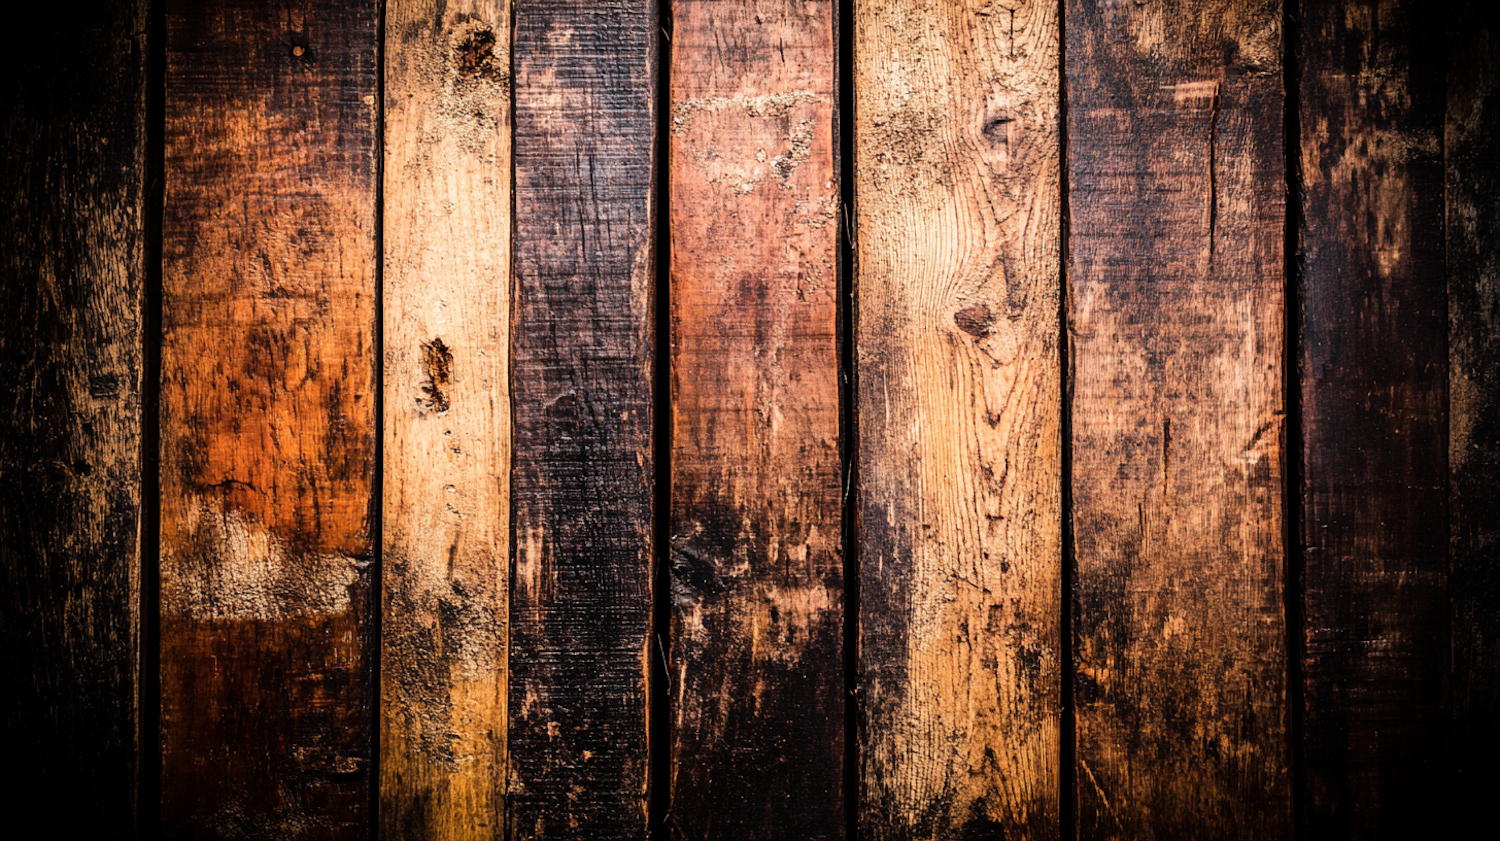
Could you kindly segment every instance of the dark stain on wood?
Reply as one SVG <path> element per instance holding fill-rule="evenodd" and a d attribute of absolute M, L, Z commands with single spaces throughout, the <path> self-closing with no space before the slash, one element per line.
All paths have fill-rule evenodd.
<path fill-rule="evenodd" d="M 422 396 L 417 401 L 426 409 L 439 414 L 447 412 L 450 407 L 448 387 L 453 361 L 453 355 L 440 337 L 421 344 L 422 365 L 426 377 L 421 387 Z"/>

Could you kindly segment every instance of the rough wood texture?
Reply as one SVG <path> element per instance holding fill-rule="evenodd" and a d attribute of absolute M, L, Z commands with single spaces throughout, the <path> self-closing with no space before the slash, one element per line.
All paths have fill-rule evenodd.
<path fill-rule="evenodd" d="M 1500 605 L 1500 429 L 1500 32 L 1494 24 L 1492 3 L 1470 0 L 1457 4 L 1447 22 L 1447 71 L 1446 162 L 1449 353 L 1449 471 L 1450 585 L 1452 620 L 1453 790 L 1454 830 L 1491 818 L 1495 757 L 1500 754 Z"/>
<path fill-rule="evenodd" d="M 1302 536 L 1304 556 L 1304 751 L 1307 793 L 1305 838 L 1404 838 L 1425 835 L 1444 789 L 1449 659 L 1445 381 L 1448 323 L 1445 297 L 1443 159 L 1444 96 L 1443 16 L 1412 0 L 1362 0 L 1337 4 L 1301 3 L 1299 44 L 1303 271 L 1299 355 L 1302 398 Z"/>
<path fill-rule="evenodd" d="M 0 754 L 14 775 L 0 791 L 7 832 L 17 837 L 136 838 L 139 540 L 142 353 L 142 293 L 145 270 L 144 217 L 146 67 L 146 3 L 92 1 L 57 9 L 7 9 L 7 47 L 0 57 L 0 317 L 0 613 Z"/>
<path fill-rule="evenodd" d="M 673 3 L 671 149 L 672 325 L 672 822 L 674 839 L 834 839 L 843 837 L 843 599 L 837 321 L 838 186 L 834 167 L 835 3 L 794 0 L 679 0 Z"/>
<path fill-rule="evenodd" d="M 1061 522 L 1060 493 L 1058 10 L 1054 2 L 866 2 L 855 8 L 855 99 L 858 291 L 856 320 L 860 563 L 861 831 L 872 839 L 1050 838 L 1058 833 Z"/>
<path fill-rule="evenodd" d="M 510 181 L 510 10 L 508 0 L 393 0 L 386 5 L 384 245 L 384 509 L 380 820 L 384 838 L 484 839 L 501 837 L 507 728 L 505 675 L 509 584 L 510 457 L 509 348 L 511 204 Z"/>
<path fill-rule="evenodd" d="M 1289 836 L 1292 818 L 1284 605 L 1284 452 L 1283 331 L 1285 203 L 1281 7 L 1277 0 L 1196 0 L 1184 3 L 1130 3 L 1069 0 L 1067 7 L 1069 294 L 1074 519 L 1077 573 L 1074 607 L 1076 736 L 1075 785 L 1079 838 L 1280 840 Z"/>
<path fill-rule="evenodd" d="M 353 0 L 284 7 L 255 0 L 168 3 L 163 301 L 161 523 L 162 813 L 167 838 L 361 839 L 367 836 L 372 705 L 372 477 L 374 450 L 375 145 L 376 5 Z"/>
<path fill-rule="evenodd" d="M 653 173 L 658 20 L 654 0 L 551 0 L 518 7 L 515 24 L 515 292 L 512 374 L 514 417 L 514 563 L 511 594 L 510 781 L 507 831 L 512 838 L 644 839 L 647 799 L 647 679 L 652 611 L 654 264 Z"/>

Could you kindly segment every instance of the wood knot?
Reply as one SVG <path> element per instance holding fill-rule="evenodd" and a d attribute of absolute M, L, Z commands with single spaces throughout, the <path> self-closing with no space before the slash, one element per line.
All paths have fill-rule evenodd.
<path fill-rule="evenodd" d="M 494 51 L 497 39 L 491 27 L 483 25 L 472 25 L 460 31 L 454 45 L 452 59 L 457 73 L 460 77 L 475 79 L 483 78 L 498 79 L 504 75 L 497 63 Z"/>
<path fill-rule="evenodd" d="M 981 133 L 992 143 L 1004 143 L 1009 144 L 1010 138 L 1010 124 L 1015 121 L 1008 111 L 1002 111 L 985 117 Z"/>
<path fill-rule="evenodd" d="M 976 337 L 982 337 L 990 333 L 995 319 L 987 306 L 980 304 L 960 310 L 954 314 L 954 321 L 957 327 L 966 333 Z"/>

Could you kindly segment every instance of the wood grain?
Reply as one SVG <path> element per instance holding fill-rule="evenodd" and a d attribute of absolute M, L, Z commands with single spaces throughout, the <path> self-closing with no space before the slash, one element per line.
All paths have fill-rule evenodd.
<path fill-rule="evenodd" d="M 1449 660 L 1447 482 L 1448 421 L 1445 404 L 1448 324 L 1444 271 L 1443 135 L 1445 102 L 1442 16 L 1410 0 L 1363 1 L 1338 4 L 1301 3 L 1299 44 L 1303 271 L 1299 351 L 1302 404 L 1302 535 L 1304 558 L 1304 750 L 1306 775 L 1306 837 L 1333 839 L 1413 837 L 1428 834 L 1433 806 L 1444 794 Z"/>
<path fill-rule="evenodd" d="M 145 220 L 147 47 L 145 2 L 89 1 L 58 9 L 7 9 L 7 47 L 0 55 L 0 265 L 0 504 L 0 687 L 0 755 L 13 775 L 0 790 L 7 833 L 19 837 L 137 838 L 140 527 L 142 412 L 142 298 L 145 279 Z"/>
<path fill-rule="evenodd" d="M 1077 573 L 1074 607 L 1075 790 L 1079 838 L 1280 840 L 1290 835 L 1292 817 L 1284 604 L 1284 174 L 1281 6 L 1276 0 L 1200 0 L 1175 4 L 1068 0 L 1067 10 L 1069 285 L 1073 501 Z"/>
<path fill-rule="evenodd" d="M 792 0 L 676 0 L 672 9 L 670 150 L 672 337 L 672 837 L 686 839 L 834 839 L 843 837 L 843 598 L 837 313 L 838 188 L 834 158 L 835 3 Z"/>
<path fill-rule="evenodd" d="M 856 306 L 859 560 L 860 826 L 871 839 L 1051 838 L 1059 832 L 1061 486 L 1059 307 L 1059 25 L 1056 2 L 869 2 L 855 6 L 855 123 L 858 275 Z"/>
<path fill-rule="evenodd" d="M 515 299 L 512 341 L 514 562 L 511 604 L 509 838 L 642 839 L 647 834 L 647 675 L 651 653 L 654 458 L 653 433 L 655 92 L 658 21 L 654 0 L 554 0 L 517 7 L 515 18 Z"/>
<path fill-rule="evenodd" d="M 271 5 L 255 0 L 168 3 L 161 428 L 161 620 L 162 812 L 166 838 L 356 839 L 368 835 L 370 742 L 374 702 L 371 574 L 374 438 L 376 6 L 362 1 Z"/>
<path fill-rule="evenodd" d="M 384 426 L 381 724 L 381 829 L 385 838 L 485 839 L 502 837 L 507 721 L 506 661 L 509 577 L 510 462 L 509 385 L 511 192 L 510 121 L 510 4 L 505 0 L 397 0 L 386 5 L 383 224 Z"/>
<path fill-rule="evenodd" d="M 1449 494 L 1448 498 L 1452 632 L 1452 831 L 1460 831 L 1489 817 L 1495 759 L 1500 750 L 1500 610 L 1500 490 L 1495 480 L 1500 474 L 1500 152 L 1500 37 L 1490 4 L 1471 0 L 1454 4 L 1446 25 L 1447 101 L 1445 140 L 1446 241 L 1448 286 Z"/>

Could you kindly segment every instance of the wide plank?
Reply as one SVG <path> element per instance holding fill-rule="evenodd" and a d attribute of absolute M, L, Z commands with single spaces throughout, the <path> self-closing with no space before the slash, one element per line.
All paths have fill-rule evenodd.
<path fill-rule="evenodd" d="M 7 46 L 0 58 L 0 312 L 0 533 L 0 732 L 0 751 L 11 777 L 0 790 L 7 834 L 20 838 L 63 837 L 114 839 L 137 838 L 137 792 L 142 764 L 138 747 L 143 379 L 143 297 L 146 281 L 147 4 L 89 0 L 64 7 L 6 9 Z"/>
<path fill-rule="evenodd" d="M 1446 788 L 1447 686 L 1450 667 L 1446 376 L 1449 322 L 1444 270 L 1444 129 L 1446 60 L 1443 16 L 1414 0 L 1363 0 L 1337 4 L 1300 2 L 1297 56 L 1299 79 L 1302 275 L 1298 352 L 1302 421 L 1301 482 L 1303 575 L 1303 729 L 1306 837 L 1326 840 L 1426 836 Z"/>
<path fill-rule="evenodd" d="M 655 89 L 659 24 L 655 0 L 551 0 L 517 6 L 514 24 L 515 276 L 511 372 L 514 438 L 508 833 L 509 838 L 643 839 L 647 833 L 649 640 L 652 629 L 653 502 L 654 234 Z"/>
<path fill-rule="evenodd" d="M 368 836 L 374 687 L 372 486 L 375 450 L 376 140 L 377 3 L 354 0 L 288 6 L 253 0 L 172 0 L 167 7 L 161 429 L 161 681 L 162 821 L 166 838 L 364 839 Z"/>
<path fill-rule="evenodd" d="M 510 187 L 510 3 L 506 0 L 390 0 L 385 11 L 383 244 L 384 398 L 380 823 L 383 838 L 495 839 L 502 837 L 507 721 L 506 661 L 509 577 L 510 462 L 509 383 L 511 194 Z"/>
<path fill-rule="evenodd" d="M 859 826 L 869 839 L 1055 838 L 1059 831 L 1062 520 L 1061 473 L 1059 4 L 1037 0 L 997 3 L 980 0 L 869 0 L 854 5 L 856 355 L 859 575 Z"/>
<path fill-rule="evenodd" d="M 1292 815 L 1285 609 L 1284 492 L 1285 389 L 1283 375 L 1285 173 L 1283 132 L 1282 9 L 1278 0 L 1194 0 L 1178 3 L 1115 3 L 1104 0 L 1067 0 L 1068 296 L 1073 519 L 1076 567 L 1073 601 L 1075 735 L 1073 776 L 1078 837 L 1092 839 L 1282 839 L 1290 836 Z"/>
<path fill-rule="evenodd" d="M 840 226 L 834 126 L 836 58 L 833 0 L 676 0 L 672 5 L 670 148 L 672 487 L 671 837 L 683 839 L 834 839 L 843 837 L 844 691 L 837 239 Z"/>

